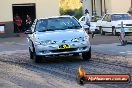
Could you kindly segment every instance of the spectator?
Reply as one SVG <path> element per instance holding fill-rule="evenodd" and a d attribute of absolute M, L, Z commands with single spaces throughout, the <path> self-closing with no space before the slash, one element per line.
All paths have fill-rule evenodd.
<path fill-rule="evenodd" d="M 88 29 L 90 29 L 90 24 L 91 18 L 89 14 L 89 12 L 86 8 L 85 13 L 85 24 L 88 25 L 89 28 L 85 31 L 89 32 L 90 31 L 92 35 L 92 39 L 95 35 L 95 33 Z"/>
<path fill-rule="evenodd" d="M 85 13 L 85 24 L 89 26 L 90 28 L 90 23 L 91 19 L 89 13 L 89 12 L 86 8 Z"/>
<path fill-rule="evenodd" d="M 17 32 L 21 32 L 22 30 L 22 20 L 20 16 L 19 17 L 17 13 L 15 17 L 14 16 L 14 21 L 16 28 L 15 32 L 16 31 Z"/>
<path fill-rule="evenodd" d="M 85 24 L 89 27 L 85 29 L 87 33 L 88 33 L 90 25 L 90 18 L 88 10 L 86 8 L 85 13 Z"/>
<path fill-rule="evenodd" d="M 85 10 L 85 14 L 88 13 L 90 12 L 86 9 Z"/>
<path fill-rule="evenodd" d="M 31 18 L 28 14 L 26 17 L 26 29 L 28 29 L 31 25 L 32 23 Z"/>

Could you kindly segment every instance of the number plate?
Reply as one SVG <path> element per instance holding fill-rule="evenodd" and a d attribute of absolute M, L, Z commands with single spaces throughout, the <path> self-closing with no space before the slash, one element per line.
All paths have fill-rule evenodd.
<path fill-rule="evenodd" d="M 57 48 L 60 49 L 66 49 L 70 48 L 70 45 L 68 44 L 65 44 L 61 45 Z"/>

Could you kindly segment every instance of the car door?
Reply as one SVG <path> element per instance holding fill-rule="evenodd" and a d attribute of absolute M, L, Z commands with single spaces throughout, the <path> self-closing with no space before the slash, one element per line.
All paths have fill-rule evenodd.
<path fill-rule="evenodd" d="M 85 17 L 83 15 L 79 20 L 79 22 L 81 25 L 82 27 L 85 23 L 84 24 L 85 21 Z"/>
<path fill-rule="evenodd" d="M 112 32 L 112 26 L 111 19 L 111 15 L 110 14 L 106 14 L 104 18 L 102 20 L 102 28 L 104 32 Z"/>
<path fill-rule="evenodd" d="M 86 25 L 85 21 L 86 23 L 85 18 L 85 16 L 82 16 L 79 20 L 79 22 L 83 28 L 90 28 Z"/>

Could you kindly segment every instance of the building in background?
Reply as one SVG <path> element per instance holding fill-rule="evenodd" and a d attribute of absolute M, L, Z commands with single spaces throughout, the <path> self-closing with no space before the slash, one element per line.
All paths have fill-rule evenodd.
<path fill-rule="evenodd" d="M 16 27 L 14 27 L 14 17 L 17 15 L 21 17 L 22 21 L 22 27 L 23 25 L 22 29 L 24 29 L 25 24 L 26 20 L 26 15 L 29 15 L 31 17 L 32 21 L 36 18 L 40 18 L 50 16 L 55 16 L 59 15 L 59 0 L 3 0 L 0 4 L 0 23 L 1 29 L 0 29 L 2 32 L 0 32 L 0 36 L 10 36 L 15 35 L 14 30 L 16 30 Z M 4 28 L 4 32 L 3 29 L 3 28 Z M 1 27 L 3 26 L 5 27 Z M 19 24 L 19 21 L 18 22 Z"/>
<path fill-rule="evenodd" d="M 131 5 L 131 0 L 81 0 L 81 1 L 83 5 L 82 8 L 83 6 L 83 11 L 84 13 L 85 9 L 88 9 L 91 15 L 96 15 L 101 16 L 105 14 L 106 13 L 115 13 L 122 12 L 120 13 L 128 12 L 129 9 Z"/>

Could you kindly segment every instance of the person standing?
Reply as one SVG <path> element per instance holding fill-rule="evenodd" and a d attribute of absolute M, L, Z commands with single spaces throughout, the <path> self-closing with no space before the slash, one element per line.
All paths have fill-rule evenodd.
<path fill-rule="evenodd" d="M 88 33 L 90 26 L 90 17 L 89 12 L 86 8 L 85 13 L 85 24 L 89 27 L 85 29 L 87 33 Z"/>
<path fill-rule="evenodd" d="M 26 17 L 26 29 L 28 29 L 31 25 L 32 23 L 31 18 L 28 14 Z"/>
<path fill-rule="evenodd" d="M 22 20 L 20 16 L 19 17 L 17 13 L 15 17 L 14 16 L 14 21 L 16 28 L 15 32 L 21 32 L 22 30 Z"/>
<path fill-rule="evenodd" d="M 89 27 L 86 31 L 90 32 L 88 31 L 90 31 L 92 35 L 92 39 L 93 37 L 94 39 L 95 33 L 90 30 L 90 26 L 91 18 L 88 10 L 86 8 L 85 13 L 85 24 Z"/>
<path fill-rule="evenodd" d="M 91 19 L 89 13 L 89 12 L 86 8 L 85 13 L 85 24 L 89 26 L 90 28 L 90 23 Z"/>

